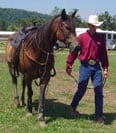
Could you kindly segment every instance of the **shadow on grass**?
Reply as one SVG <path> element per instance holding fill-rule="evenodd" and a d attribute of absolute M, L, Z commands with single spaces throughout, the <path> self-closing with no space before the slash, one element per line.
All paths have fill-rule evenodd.
<path fill-rule="evenodd" d="M 106 119 L 105 124 L 108 125 L 112 123 L 114 121 L 116 121 L 116 113 L 112 112 L 114 113 L 104 113 L 105 119 Z"/>
<path fill-rule="evenodd" d="M 74 117 L 70 116 L 69 111 L 69 105 L 63 104 L 65 103 L 57 102 L 57 99 L 46 99 L 45 102 L 45 115 L 46 117 L 50 117 L 46 122 L 48 123 L 56 120 L 56 119 L 61 117 L 67 119 L 84 119 L 93 121 L 94 119 L 94 114 L 89 114 L 91 115 L 87 114 L 81 114 L 81 111 L 80 114 L 76 117 Z M 107 125 L 111 124 L 115 119 L 116 121 L 116 113 L 104 113 L 105 120 L 105 124 Z M 33 104 L 33 106 L 35 109 L 35 111 L 38 111 L 38 100 L 35 100 Z"/>

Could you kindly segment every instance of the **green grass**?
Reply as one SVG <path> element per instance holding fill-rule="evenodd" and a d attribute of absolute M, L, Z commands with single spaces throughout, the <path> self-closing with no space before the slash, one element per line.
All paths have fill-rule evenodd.
<path fill-rule="evenodd" d="M 38 88 L 33 83 L 33 91 L 34 89 L 33 100 L 34 104 L 33 111 L 33 115 L 29 117 L 26 117 L 26 111 L 25 107 L 18 108 L 18 109 L 14 107 L 13 94 L 13 88 L 11 82 L 11 78 L 8 72 L 7 64 L 5 62 L 1 62 L 0 65 L 0 133 L 55 133 L 110 133 L 115 133 L 116 131 L 116 103 L 115 99 L 116 93 L 116 60 L 115 62 L 116 56 L 116 51 L 112 51 L 108 52 L 110 65 L 109 72 L 109 77 L 104 88 L 104 116 L 106 119 L 106 125 L 102 125 L 96 124 L 93 122 L 94 104 L 94 97 L 93 90 L 88 88 L 87 92 L 81 102 L 78 109 L 79 110 L 81 114 L 76 118 L 74 118 L 70 117 L 69 112 L 69 106 L 76 88 L 76 84 L 73 79 L 70 78 L 65 72 L 65 67 L 67 52 L 69 50 L 64 50 L 62 51 L 55 51 L 55 65 L 57 73 L 56 77 L 51 78 L 51 80 L 48 86 L 46 94 L 45 111 L 45 117 L 47 124 L 47 126 L 43 129 L 39 127 L 38 121 L 37 119 L 38 115 L 37 110 Z M 75 61 L 73 68 L 73 73 L 76 77 L 78 67 L 79 65 L 79 61 Z M 21 86 L 22 85 L 18 84 L 19 92 L 21 91 Z M 4 57 L 4 53 L 0 53 L 0 57 Z M 20 83 L 20 78 L 19 81 Z"/>
<path fill-rule="evenodd" d="M 6 48 L 4 47 L 6 42 L 4 41 L 0 41 L 0 50 L 4 50 Z"/>

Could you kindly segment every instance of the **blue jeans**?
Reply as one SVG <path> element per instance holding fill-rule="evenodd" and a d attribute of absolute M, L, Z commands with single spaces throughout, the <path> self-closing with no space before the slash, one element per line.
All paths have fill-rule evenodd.
<path fill-rule="evenodd" d="M 103 94 L 102 83 L 103 85 L 102 80 L 102 73 L 101 69 L 100 64 L 96 63 L 98 64 L 96 64 L 93 66 L 87 65 L 89 64 L 81 64 L 79 69 L 79 73 L 78 88 L 74 95 L 71 105 L 72 108 L 76 109 L 77 105 L 78 107 L 79 102 L 84 95 L 86 91 L 89 79 L 90 77 L 93 84 L 95 96 L 95 116 L 96 118 L 101 117 L 102 117 L 103 111 Z"/>

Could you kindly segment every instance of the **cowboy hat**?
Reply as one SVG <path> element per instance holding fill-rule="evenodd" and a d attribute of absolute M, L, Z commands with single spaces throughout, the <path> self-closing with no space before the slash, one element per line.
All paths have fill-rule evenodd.
<path fill-rule="evenodd" d="M 104 21 L 99 21 L 98 18 L 98 16 L 96 15 L 90 15 L 87 23 L 90 24 L 94 25 L 95 26 L 99 26 L 104 23 L 102 22 Z"/>

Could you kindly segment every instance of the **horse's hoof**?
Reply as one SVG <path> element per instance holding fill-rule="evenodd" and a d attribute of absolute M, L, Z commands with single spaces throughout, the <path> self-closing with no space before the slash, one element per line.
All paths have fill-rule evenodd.
<path fill-rule="evenodd" d="M 20 103 L 16 103 L 14 104 L 15 108 L 19 108 L 20 107 Z"/>
<path fill-rule="evenodd" d="M 26 115 L 28 118 L 28 116 L 32 116 L 32 113 L 28 112 Z"/>
<path fill-rule="evenodd" d="M 39 124 L 41 128 L 47 127 L 46 126 L 46 122 L 44 121 L 39 121 Z"/>
<path fill-rule="evenodd" d="M 20 102 L 18 105 L 17 103 L 17 108 L 21 107 L 20 106 Z"/>
<path fill-rule="evenodd" d="M 19 96 L 16 96 L 14 99 L 14 103 L 16 108 L 19 108 L 20 107 L 20 103 Z"/>
<path fill-rule="evenodd" d="M 22 107 L 25 107 L 27 105 L 24 103 L 22 103 Z"/>

